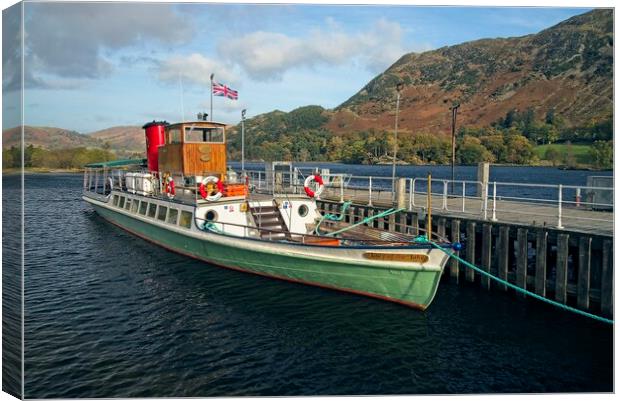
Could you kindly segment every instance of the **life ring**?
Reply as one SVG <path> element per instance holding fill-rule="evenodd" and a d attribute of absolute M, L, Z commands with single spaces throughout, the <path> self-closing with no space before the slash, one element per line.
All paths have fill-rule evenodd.
<path fill-rule="evenodd" d="M 171 177 L 167 177 L 166 180 L 166 184 L 164 188 L 164 192 L 167 194 L 168 198 L 172 199 L 175 195 L 176 194 L 174 181 Z"/>
<path fill-rule="evenodd" d="M 202 180 L 199 187 L 199 191 L 202 198 L 210 201 L 214 201 L 219 200 L 222 196 L 224 189 L 223 182 L 214 176 L 208 176 Z M 210 183 L 214 183 L 217 187 L 218 192 L 214 193 L 207 193 L 206 186 Z"/>
<path fill-rule="evenodd" d="M 304 184 L 304 190 L 308 197 L 313 198 L 318 198 L 324 189 L 324 183 L 321 176 L 317 174 L 311 175 L 306 178 Z M 310 188 L 310 184 L 313 180 L 319 185 L 318 190 L 314 191 Z"/>

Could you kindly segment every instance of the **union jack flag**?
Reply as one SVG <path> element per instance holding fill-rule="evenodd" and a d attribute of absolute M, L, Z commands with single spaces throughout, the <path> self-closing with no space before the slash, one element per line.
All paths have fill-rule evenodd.
<path fill-rule="evenodd" d="M 225 85 L 217 83 L 213 83 L 213 95 L 218 96 L 224 96 L 230 98 L 228 99 L 237 100 L 238 98 L 238 91 L 232 89 Z"/>

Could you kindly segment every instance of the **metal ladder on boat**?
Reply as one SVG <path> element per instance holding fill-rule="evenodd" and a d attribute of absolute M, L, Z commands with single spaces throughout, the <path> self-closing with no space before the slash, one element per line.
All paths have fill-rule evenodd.
<path fill-rule="evenodd" d="M 275 240 L 291 239 L 291 235 L 289 229 L 288 229 L 280 211 L 274 200 L 271 206 L 258 206 L 254 207 L 250 206 L 249 210 L 260 233 L 260 238 L 267 238 Z"/>

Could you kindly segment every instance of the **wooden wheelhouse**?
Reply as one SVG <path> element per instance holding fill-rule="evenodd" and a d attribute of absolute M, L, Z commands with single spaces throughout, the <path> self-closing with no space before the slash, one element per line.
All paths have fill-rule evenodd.
<path fill-rule="evenodd" d="M 198 121 L 194 122 L 184 122 L 165 126 L 165 144 L 159 148 L 158 161 L 160 173 L 185 176 L 215 176 L 223 180 L 226 173 L 226 139 L 225 124 L 205 121 Z"/>

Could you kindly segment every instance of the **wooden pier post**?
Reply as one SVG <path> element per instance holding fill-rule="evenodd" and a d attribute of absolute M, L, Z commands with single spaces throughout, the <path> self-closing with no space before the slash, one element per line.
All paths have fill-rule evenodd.
<path fill-rule="evenodd" d="M 587 310 L 589 307 L 590 293 L 591 247 L 592 237 L 580 237 L 579 242 L 579 257 L 578 276 L 577 299 L 577 305 L 580 309 Z"/>
<path fill-rule="evenodd" d="M 445 239 L 446 233 L 446 219 L 442 217 L 442 218 L 437 219 L 437 233 L 439 237 L 444 237 Z"/>
<path fill-rule="evenodd" d="M 413 228 L 413 231 L 414 235 L 418 236 L 420 232 L 419 229 L 419 216 L 417 212 L 413 212 L 415 213 L 412 213 L 412 222 L 411 224 Z"/>
<path fill-rule="evenodd" d="M 527 261 L 528 242 L 527 238 L 528 230 L 523 228 L 519 228 L 517 234 L 516 266 L 516 285 L 521 288 L 526 289 L 527 285 Z M 524 297 L 525 295 L 521 293 L 518 294 Z"/>
<path fill-rule="evenodd" d="M 510 226 L 499 226 L 499 236 L 498 241 L 497 260 L 498 274 L 499 278 L 507 281 L 508 276 L 509 258 L 509 252 L 510 248 L 509 243 L 509 234 Z M 508 286 L 504 285 L 499 286 L 505 291 L 507 291 L 507 287 Z"/>
<path fill-rule="evenodd" d="M 466 232 L 467 236 L 467 261 L 475 265 L 476 261 L 475 260 L 476 230 L 475 232 L 476 223 L 472 221 L 467 223 L 467 228 Z M 473 269 L 467 268 L 465 276 L 467 281 L 474 282 L 475 278 L 474 271 Z"/>
<path fill-rule="evenodd" d="M 451 223 L 451 240 L 454 244 L 460 241 L 460 220 L 454 219 Z M 459 280 L 459 261 L 453 258 L 450 262 L 450 276 L 457 284 Z M 457 256 L 460 254 L 460 251 L 454 251 Z"/>
<path fill-rule="evenodd" d="M 406 227 L 407 225 L 407 213 L 405 212 L 401 212 L 400 214 L 399 212 L 399 217 L 397 227 L 397 231 L 403 233 L 407 233 Z"/>
<path fill-rule="evenodd" d="M 396 207 L 399 209 L 403 208 L 407 208 L 407 202 L 408 200 L 406 196 L 407 195 L 406 186 L 408 178 L 398 178 L 397 182 L 396 191 Z"/>
<path fill-rule="evenodd" d="M 555 297 L 556 301 L 566 304 L 567 298 L 567 276 L 568 262 L 569 234 L 558 234 L 557 243 L 557 253 L 556 276 Z"/>
<path fill-rule="evenodd" d="M 536 264 L 535 287 L 535 293 L 539 295 L 544 297 L 546 294 L 546 272 L 547 268 L 546 264 L 547 256 L 547 239 L 548 233 L 544 230 L 540 230 L 537 232 L 536 253 Z"/>
<path fill-rule="evenodd" d="M 613 248 L 613 244 L 611 240 L 604 240 L 602 247 L 602 263 L 601 286 L 601 310 L 604 315 L 609 316 L 613 316 L 613 301 L 614 303 L 613 294 L 613 259 L 612 254 Z"/>
<path fill-rule="evenodd" d="M 392 214 L 388 216 L 388 227 L 389 231 L 393 232 L 396 231 L 396 215 L 394 214 Z M 383 230 L 383 227 L 379 227 L 382 228 Z"/>
<path fill-rule="evenodd" d="M 484 224 L 482 234 L 482 269 L 490 274 L 491 263 L 492 247 L 492 226 L 489 224 Z M 490 278 L 481 274 L 481 286 L 486 289 L 490 289 Z"/>

